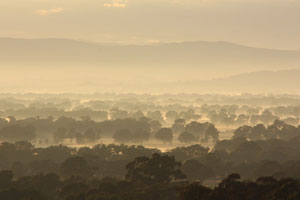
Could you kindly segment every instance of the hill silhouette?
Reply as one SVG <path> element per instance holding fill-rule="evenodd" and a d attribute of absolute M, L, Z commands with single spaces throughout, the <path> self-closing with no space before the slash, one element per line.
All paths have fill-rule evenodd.
<path fill-rule="evenodd" d="M 278 50 L 255 48 L 239 45 L 227 42 L 206 42 L 202 41 L 194 42 L 170 43 L 165 43 L 153 45 L 145 45 L 141 46 L 135 45 L 109 45 L 65 39 L 22 39 L 0 38 L 0 59 L 2 65 L 41 66 L 52 65 L 77 66 L 87 65 L 101 67 L 130 67 L 145 68 L 150 67 L 179 68 L 186 68 L 207 71 L 207 69 L 214 70 L 226 70 L 241 72 L 245 72 L 250 70 L 263 70 L 296 68 L 300 66 L 300 51 Z"/>

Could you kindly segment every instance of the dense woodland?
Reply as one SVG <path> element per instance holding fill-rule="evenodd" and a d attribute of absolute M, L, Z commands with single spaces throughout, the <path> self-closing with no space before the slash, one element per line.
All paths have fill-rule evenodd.
<path fill-rule="evenodd" d="M 218 142 L 213 149 L 204 148 L 200 145 L 195 145 L 183 147 L 178 147 L 164 153 L 157 149 L 149 149 L 142 146 L 110 145 L 99 144 L 92 147 L 71 148 L 66 146 L 52 146 L 45 148 L 35 148 L 30 142 L 2 143 L 0 147 L 1 168 L 0 177 L 0 199 L 89 199 L 93 200 L 104 199 L 197 199 L 244 199 L 245 194 L 250 199 L 300 199 L 300 170 L 299 150 L 300 144 L 299 135 L 289 140 L 277 139 L 269 139 L 250 141 L 243 137 L 235 138 L 231 140 Z"/>
<path fill-rule="evenodd" d="M 2 94 L 0 101 L 0 179 L 0 199 L 13 200 L 51 200 L 154 199 L 202 200 L 277 199 L 295 200 L 300 198 L 300 128 L 299 124 L 300 110 L 300 98 L 296 96 L 263 96 L 243 95 L 239 96 L 179 95 L 150 96 L 146 95 L 114 95 L 110 94 L 89 96 L 70 94 L 42 97 L 35 94 Z M 256 99 L 256 104 L 248 104 L 248 99 Z M 237 104 L 226 104 L 229 100 Z M 152 143 L 159 144 L 155 148 Z"/>

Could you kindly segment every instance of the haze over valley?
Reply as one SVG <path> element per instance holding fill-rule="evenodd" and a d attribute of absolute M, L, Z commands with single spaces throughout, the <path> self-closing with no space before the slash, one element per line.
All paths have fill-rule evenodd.
<path fill-rule="evenodd" d="M 300 200 L 300 0 L 87 0 L 1 0 L 0 5 L 0 200 Z"/>
<path fill-rule="evenodd" d="M 226 42 L 194 42 L 168 43 L 149 45 L 120 45 L 114 44 L 108 45 L 64 39 L 22 39 L 0 38 L 0 56 L 2 69 L 1 80 L 4 89 L 18 92 L 31 90 L 45 92 L 45 88 L 53 92 L 84 92 L 111 91 L 120 92 L 166 92 L 171 90 L 173 94 L 179 86 L 184 86 L 187 92 L 207 92 L 208 90 L 219 91 L 225 90 L 229 92 L 252 91 L 259 87 L 259 92 L 281 92 L 285 89 L 294 92 L 296 88 L 298 70 L 300 63 L 300 51 L 292 50 L 277 50 L 249 47 Z M 249 80 L 242 84 L 244 80 Z M 39 84 L 35 84 L 38 80 Z"/>

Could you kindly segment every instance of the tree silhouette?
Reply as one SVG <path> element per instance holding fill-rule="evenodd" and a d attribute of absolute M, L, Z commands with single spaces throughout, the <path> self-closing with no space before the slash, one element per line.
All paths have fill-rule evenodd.
<path fill-rule="evenodd" d="M 95 170 L 93 167 L 89 166 L 84 158 L 78 156 L 76 157 L 71 157 L 66 160 L 61 164 L 60 171 L 61 175 L 65 178 L 67 178 L 73 176 L 80 176 L 86 178 L 88 178 L 92 176 Z"/>
<path fill-rule="evenodd" d="M 131 131 L 128 129 L 121 129 L 119 130 L 118 130 L 114 133 L 113 138 L 116 142 L 121 143 L 127 143 L 131 141 L 133 136 Z"/>
<path fill-rule="evenodd" d="M 182 132 L 178 137 L 178 140 L 179 142 L 188 144 L 193 142 L 197 142 L 197 137 L 196 137 L 192 134 L 188 132 L 184 131 L 186 132 Z"/>
<path fill-rule="evenodd" d="M 164 143 L 172 143 L 173 138 L 173 134 L 172 129 L 168 128 L 162 128 L 155 134 L 155 138 L 163 142 Z"/>
<path fill-rule="evenodd" d="M 154 153 L 151 158 L 147 157 L 138 157 L 134 159 L 134 161 L 127 164 L 126 169 L 127 170 L 126 179 L 138 183 L 152 184 L 157 183 L 168 183 L 173 180 L 184 179 L 187 177 L 181 172 L 180 168 L 181 164 L 180 162 L 176 162 L 174 157 L 165 155 L 166 156 L 161 156 L 160 154 Z"/>

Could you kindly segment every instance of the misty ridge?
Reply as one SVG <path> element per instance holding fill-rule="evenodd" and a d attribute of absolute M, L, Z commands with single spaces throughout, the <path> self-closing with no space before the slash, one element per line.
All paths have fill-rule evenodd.
<path fill-rule="evenodd" d="M 203 90 L 206 91 L 221 92 L 219 91 L 233 92 L 233 91 L 242 93 L 246 91 L 254 93 L 260 92 L 264 92 L 287 93 L 298 93 L 299 86 L 300 82 L 300 69 L 293 69 L 289 70 L 267 71 L 249 72 L 251 73 L 243 73 L 222 78 L 218 78 L 209 80 L 202 80 L 182 81 L 178 83 L 174 82 L 173 86 L 177 84 L 177 89 L 192 88 L 193 91 L 199 91 Z"/>
<path fill-rule="evenodd" d="M 130 45 L 102 44 L 64 39 L 22 39 L 0 38 L 0 64 L 3 69 L 1 77 L 2 91 L 9 92 L 32 91 L 49 92 L 75 92 L 92 92 L 103 91 L 108 92 L 112 91 L 116 92 L 177 93 L 178 91 L 207 93 L 212 92 L 227 92 L 231 93 L 256 92 L 292 93 L 297 92 L 299 81 L 298 77 L 300 73 L 298 69 L 300 62 L 300 51 L 278 50 L 248 47 L 227 42 L 197 42 L 165 43 L 149 45 Z"/>
<path fill-rule="evenodd" d="M 22 65 L 31 64 L 39 65 L 52 64 L 74 64 L 75 66 L 83 64 L 99 64 L 99 67 L 106 67 L 102 65 L 114 66 L 118 65 L 127 66 L 133 65 L 136 67 L 145 67 L 149 66 L 168 67 L 172 68 L 185 66 L 195 68 L 213 67 L 213 70 L 230 69 L 234 70 L 245 67 L 250 67 L 257 70 L 288 69 L 297 67 L 300 63 L 300 51 L 284 50 L 277 50 L 258 48 L 254 48 L 227 42 L 207 42 L 203 41 L 195 42 L 167 43 L 148 45 L 120 45 L 114 44 L 108 45 L 65 39 L 23 39 L 1 38 L 0 40 L 1 64 L 8 64 Z"/>

